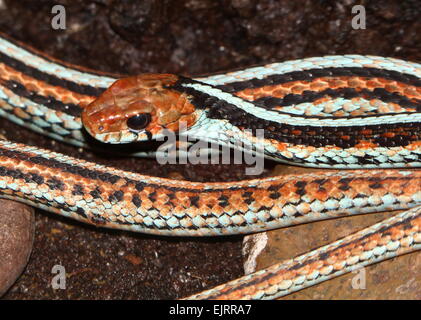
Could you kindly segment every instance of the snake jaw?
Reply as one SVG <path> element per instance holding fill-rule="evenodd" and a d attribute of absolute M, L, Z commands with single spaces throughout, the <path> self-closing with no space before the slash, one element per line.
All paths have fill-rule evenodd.
<path fill-rule="evenodd" d="M 121 79 L 115 82 L 95 100 L 82 111 L 82 121 L 86 129 L 95 139 L 109 143 L 125 143 L 155 139 L 163 135 L 163 130 L 167 129 L 177 133 L 181 122 L 185 122 L 188 128 L 196 122 L 195 108 L 191 103 L 187 95 L 178 91 L 171 87 L 178 81 L 178 76 L 170 74 L 142 74 L 142 75 Z M 148 123 L 139 129 L 130 127 L 127 120 L 140 115 L 147 115 Z"/>

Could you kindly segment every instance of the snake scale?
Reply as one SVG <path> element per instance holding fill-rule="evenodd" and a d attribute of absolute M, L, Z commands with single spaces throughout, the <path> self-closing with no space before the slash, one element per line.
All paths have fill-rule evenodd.
<path fill-rule="evenodd" d="M 391 58 L 353 55 L 319 57 L 278 63 L 195 79 L 169 74 L 145 74 L 120 80 L 57 61 L 2 35 L 0 39 L 0 116 L 52 138 L 78 146 L 89 147 L 88 134 L 105 143 L 123 143 L 158 139 L 165 129 L 186 136 L 236 148 L 261 143 L 266 158 L 285 163 L 328 169 L 354 169 L 274 177 L 233 182 L 201 183 L 158 178 L 125 171 L 77 159 L 50 151 L 5 140 L 0 141 L 0 197 L 20 201 L 43 209 L 99 226 L 167 236 L 210 236 L 257 232 L 307 222 L 347 215 L 398 209 L 410 210 L 326 246 L 188 298 L 254 299 L 275 298 L 339 275 L 356 268 L 419 249 L 421 245 L 420 223 L 421 171 L 414 168 L 421 166 L 421 65 Z M 257 135 L 259 129 L 264 130 L 263 138 Z"/>

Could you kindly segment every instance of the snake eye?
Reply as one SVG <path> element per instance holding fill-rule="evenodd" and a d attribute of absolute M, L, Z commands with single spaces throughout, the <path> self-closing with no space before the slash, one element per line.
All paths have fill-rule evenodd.
<path fill-rule="evenodd" d="M 142 114 L 138 114 L 131 117 L 127 120 L 127 126 L 131 129 L 137 131 L 139 131 L 145 128 L 150 123 L 151 119 L 151 117 L 149 113 L 140 113 Z"/>

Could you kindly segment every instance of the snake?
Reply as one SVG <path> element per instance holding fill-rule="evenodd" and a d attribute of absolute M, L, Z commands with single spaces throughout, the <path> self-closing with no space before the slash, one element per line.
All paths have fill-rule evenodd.
<path fill-rule="evenodd" d="M 202 183 L 147 176 L 94 163 L 36 147 L 0 139 L 0 197 L 13 200 L 97 226 L 167 236 L 213 236 L 254 233 L 302 223 L 356 214 L 403 209 L 407 211 L 328 245 L 188 298 L 193 299 L 273 299 L 335 277 L 349 271 L 421 248 L 421 171 L 416 169 L 421 166 L 421 65 L 399 59 L 357 55 L 326 56 L 275 63 L 194 79 L 174 74 L 143 74 L 122 79 L 59 61 L 2 34 L 0 40 L 0 116 L 48 137 L 80 147 L 89 147 L 92 138 L 107 144 L 123 144 L 160 139 L 168 132 L 249 152 L 249 147 L 261 145 L 264 158 L 289 164 L 326 169 L 323 173 L 294 174 L 241 181 Z M 154 151 L 139 154 L 145 156 L 157 155 Z"/>

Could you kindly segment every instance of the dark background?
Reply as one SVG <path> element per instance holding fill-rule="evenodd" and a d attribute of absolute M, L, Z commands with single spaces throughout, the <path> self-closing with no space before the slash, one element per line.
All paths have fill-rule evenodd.
<path fill-rule="evenodd" d="M 421 1 L 414 0 L 378 1 L 324 0 L 257 1 L 253 0 L 109 1 L 88 1 L 80 0 L 58 1 L 42 1 L 4 0 L 0 9 L 0 31 L 61 60 L 104 71 L 131 75 L 144 72 L 164 72 L 195 76 L 251 66 L 257 64 L 331 54 L 367 54 L 394 57 L 421 62 Z M 197 239 L 161 238 L 93 228 L 49 214 L 44 213 L 36 215 L 36 235 L 33 252 L 27 268 L 23 275 L 3 298 L 8 299 L 72 299 L 76 298 L 99 299 L 161 299 L 180 298 L 242 275 L 241 237 Z M 177 165 L 161 166 L 153 160 L 141 159 L 106 159 L 85 151 L 53 142 L 0 118 L 0 133 L 12 140 L 37 145 L 75 156 L 156 176 L 179 178 L 196 181 L 223 181 L 244 179 L 244 167 L 240 165 Z M 51 287 L 51 269 L 56 263 L 65 266 L 68 276 L 66 290 L 54 291 Z M 64 5 L 67 13 L 67 30 L 52 30 L 51 25 L 51 9 L 54 4 Z M 367 30 L 353 30 L 351 7 L 357 4 L 365 5 L 367 16 Z M 264 176 L 269 173 L 273 165 L 269 164 Z"/>

